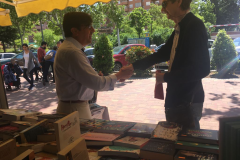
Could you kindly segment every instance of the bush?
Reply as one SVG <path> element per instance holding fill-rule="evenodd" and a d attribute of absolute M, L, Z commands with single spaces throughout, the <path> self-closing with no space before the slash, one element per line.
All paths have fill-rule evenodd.
<path fill-rule="evenodd" d="M 227 34 L 225 30 L 220 30 L 217 35 L 217 37 L 213 44 L 212 49 L 213 58 L 212 59 L 211 65 L 215 66 L 218 72 L 221 72 L 222 76 L 226 75 L 227 74 L 233 74 L 238 65 L 238 61 L 237 54 L 233 41 Z"/>
<path fill-rule="evenodd" d="M 113 48 L 111 42 L 110 42 L 108 37 L 104 34 L 102 34 L 96 43 L 94 49 L 95 47 L 94 54 L 95 56 L 93 60 L 93 67 L 98 71 L 103 71 L 101 72 L 105 75 L 110 75 L 108 74 L 112 73 L 114 65 L 113 52 Z"/>
<path fill-rule="evenodd" d="M 132 47 L 128 50 L 126 52 L 126 58 L 125 56 L 126 61 L 130 64 L 136 61 L 137 60 L 143 59 L 144 58 L 151 54 L 152 54 L 153 50 L 150 49 L 146 47 L 140 46 L 135 46 L 137 47 Z M 145 77 L 150 75 L 151 69 L 152 68 L 149 68 L 145 70 L 135 70 L 136 76 L 141 77 Z"/>

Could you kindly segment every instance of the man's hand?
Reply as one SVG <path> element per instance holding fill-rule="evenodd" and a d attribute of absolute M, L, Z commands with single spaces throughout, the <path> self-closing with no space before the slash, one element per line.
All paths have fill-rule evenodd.
<path fill-rule="evenodd" d="M 133 72 L 134 70 L 133 66 L 132 65 L 131 63 L 130 65 L 122 67 L 121 70 L 129 70 Z"/>
<path fill-rule="evenodd" d="M 42 66 L 39 67 L 42 68 Z"/>
<path fill-rule="evenodd" d="M 100 70 L 98 74 L 99 76 L 103 76 L 103 74 Z"/>
<path fill-rule="evenodd" d="M 156 80 L 157 84 L 165 82 L 164 81 L 164 74 L 166 73 L 160 73 L 156 72 Z"/>
<path fill-rule="evenodd" d="M 116 78 L 122 82 L 126 79 L 130 78 L 132 76 L 133 72 L 133 68 L 131 69 L 132 68 L 128 66 L 126 67 L 121 68 L 121 70 L 116 74 L 114 74 L 118 77 Z"/>

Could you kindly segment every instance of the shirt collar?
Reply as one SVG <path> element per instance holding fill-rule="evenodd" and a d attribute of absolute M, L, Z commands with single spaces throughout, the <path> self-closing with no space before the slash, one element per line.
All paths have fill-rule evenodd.
<path fill-rule="evenodd" d="M 71 37 L 67 37 L 66 40 L 71 42 L 72 44 L 73 42 L 73 45 L 82 50 L 84 48 L 82 44 L 80 43 L 75 39 Z"/>

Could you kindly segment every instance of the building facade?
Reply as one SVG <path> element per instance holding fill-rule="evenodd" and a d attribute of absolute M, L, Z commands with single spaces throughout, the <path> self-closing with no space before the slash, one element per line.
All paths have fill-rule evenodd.
<path fill-rule="evenodd" d="M 118 0 L 118 5 L 125 5 L 125 12 L 130 12 L 136 8 L 141 7 L 147 10 L 151 9 L 150 8 L 150 3 L 154 3 L 160 5 L 162 4 L 162 0 Z"/>

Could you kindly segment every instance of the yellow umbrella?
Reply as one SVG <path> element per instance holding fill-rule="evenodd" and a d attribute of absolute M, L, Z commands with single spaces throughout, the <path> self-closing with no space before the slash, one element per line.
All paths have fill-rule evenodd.
<path fill-rule="evenodd" d="M 9 13 L 11 12 L 9 11 L 11 10 L 7 9 L 0 8 L 0 26 L 8 26 L 12 25 Z"/>
<path fill-rule="evenodd" d="M 18 17 L 21 17 L 26 16 L 31 13 L 37 14 L 43 11 L 50 12 L 55 9 L 63 10 L 64 9 L 67 7 L 73 7 L 75 8 L 83 4 L 89 5 L 93 5 L 95 3 L 100 1 L 96 0 L 56 0 L 16 0 L 11 3 L 5 0 L 0 0 L 0 2 L 1 2 L 15 6 L 16 11 L 18 15 Z M 108 2 L 111 0 L 99 0 L 102 2 Z"/>

